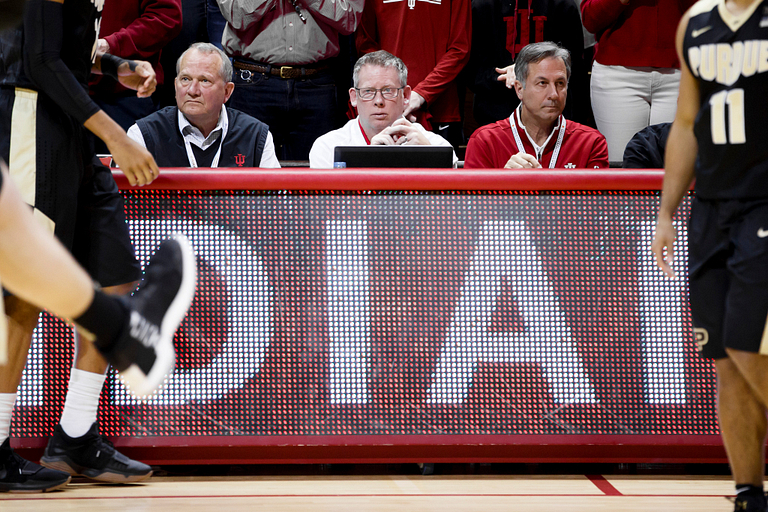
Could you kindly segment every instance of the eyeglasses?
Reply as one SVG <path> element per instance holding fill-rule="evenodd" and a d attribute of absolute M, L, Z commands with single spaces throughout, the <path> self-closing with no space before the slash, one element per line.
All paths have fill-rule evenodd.
<path fill-rule="evenodd" d="M 389 87 L 386 88 L 378 89 L 368 88 L 362 89 L 354 88 L 357 92 L 358 97 L 362 100 L 367 101 L 373 100 L 378 92 L 381 93 L 383 98 L 389 100 L 396 99 L 400 91 L 404 89 L 404 87 L 397 88 Z"/>

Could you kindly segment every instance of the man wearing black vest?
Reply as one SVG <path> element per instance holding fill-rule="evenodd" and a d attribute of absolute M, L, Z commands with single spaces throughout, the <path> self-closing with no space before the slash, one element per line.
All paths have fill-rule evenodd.
<path fill-rule="evenodd" d="M 181 55 L 177 63 L 177 75 L 175 82 L 177 107 L 168 107 L 139 120 L 128 131 L 128 136 L 148 149 L 155 158 L 159 167 L 256 167 L 279 168 L 272 136 L 266 124 L 246 114 L 224 106 L 234 88 L 231 62 L 221 50 L 209 43 L 195 43 Z"/>

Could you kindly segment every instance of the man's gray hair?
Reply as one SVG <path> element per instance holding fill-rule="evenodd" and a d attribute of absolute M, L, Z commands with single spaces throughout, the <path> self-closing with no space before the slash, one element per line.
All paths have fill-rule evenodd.
<path fill-rule="evenodd" d="M 515 72 L 516 80 L 520 82 L 525 89 L 530 63 L 538 63 L 547 58 L 560 58 L 565 63 L 567 80 L 569 80 L 571 75 L 571 57 L 569 51 L 555 43 L 551 42 L 539 42 L 526 45 L 517 55 L 515 59 Z"/>
<path fill-rule="evenodd" d="M 384 50 L 380 50 L 374 52 L 368 53 L 359 58 L 356 63 L 353 70 L 353 82 L 356 89 L 359 85 L 359 74 L 362 67 L 367 65 L 388 68 L 393 68 L 397 70 L 401 88 L 407 86 L 407 68 L 401 59 Z"/>
<path fill-rule="evenodd" d="M 176 65 L 176 74 L 179 74 L 182 60 L 188 52 L 195 50 L 204 54 L 218 54 L 221 59 L 221 66 L 219 70 L 220 77 L 227 83 L 232 81 L 233 73 L 232 63 L 226 53 L 211 43 L 201 42 L 195 42 L 188 49 L 183 52 L 177 60 Z"/>

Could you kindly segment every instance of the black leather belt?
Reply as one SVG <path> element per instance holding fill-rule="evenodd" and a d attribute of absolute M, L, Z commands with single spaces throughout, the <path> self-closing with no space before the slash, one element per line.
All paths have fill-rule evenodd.
<path fill-rule="evenodd" d="M 245 62 L 238 60 L 234 60 L 234 67 L 240 70 L 242 79 L 246 80 L 250 79 L 250 75 L 246 75 L 244 72 L 268 74 L 276 76 L 282 79 L 299 79 L 316 75 L 324 72 L 330 70 L 330 65 L 320 65 L 312 67 L 277 66 L 262 64 Z"/>

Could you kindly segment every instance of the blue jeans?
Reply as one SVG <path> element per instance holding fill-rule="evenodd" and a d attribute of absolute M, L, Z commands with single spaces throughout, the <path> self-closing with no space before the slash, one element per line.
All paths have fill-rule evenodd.
<path fill-rule="evenodd" d="M 334 129 L 336 102 L 336 87 L 332 73 L 324 73 L 305 79 L 282 79 L 276 76 L 259 73 L 242 72 L 235 68 L 234 78 L 235 88 L 228 105 L 252 116 L 267 124 L 273 136 L 278 160 L 308 160 L 309 151 L 316 138 Z"/>
<path fill-rule="evenodd" d="M 207 0 L 207 13 L 206 18 L 207 24 L 208 40 L 213 44 L 222 50 L 222 37 L 224 29 L 226 25 L 226 21 L 221 13 L 216 0 Z"/>

